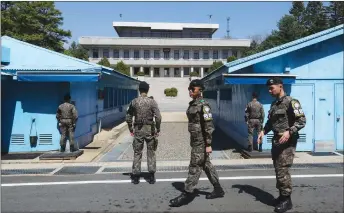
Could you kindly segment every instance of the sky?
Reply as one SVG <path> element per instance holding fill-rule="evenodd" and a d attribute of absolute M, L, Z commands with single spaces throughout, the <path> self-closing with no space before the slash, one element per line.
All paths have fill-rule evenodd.
<path fill-rule="evenodd" d="M 212 15 L 211 23 L 219 24 L 219 29 L 214 33 L 213 38 L 219 38 L 224 37 L 227 33 L 227 17 L 230 17 L 229 25 L 231 37 L 244 39 L 252 36 L 259 35 L 264 36 L 270 33 L 272 30 L 277 28 L 277 23 L 282 16 L 289 13 L 291 6 L 291 2 L 55 2 L 56 8 L 60 10 L 64 18 L 63 29 L 71 30 L 73 36 L 65 46 L 68 47 L 72 41 L 78 41 L 79 37 L 84 36 L 96 36 L 117 37 L 117 34 L 112 26 L 112 22 L 116 21 L 145 22 L 170 22 L 193 23 L 210 23 L 208 15 Z M 122 18 L 119 17 L 122 13 Z"/>

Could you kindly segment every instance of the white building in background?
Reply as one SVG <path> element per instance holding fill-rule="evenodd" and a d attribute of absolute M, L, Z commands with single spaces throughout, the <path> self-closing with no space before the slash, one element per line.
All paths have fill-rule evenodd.
<path fill-rule="evenodd" d="M 138 72 L 143 71 L 147 77 L 184 77 L 189 76 L 191 72 L 197 72 L 200 78 L 205 75 L 214 61 L 222 61 L 225 63 L 228 57 L 233 55 L 240 59 L 242 49 L 250 46 L 250 39 L 238 39 L 212 38 L 214 32 L 219 28 L 218 24 L 178 23 L 157 23 L 135 22 L 113 22 L 113 26 L 119 37 L 94 37 L 84 36 L 79 39 L 80 44 L 89 50 L 89 61 L 97 63 L 105 56 L 112 65 L 122 60 L 126 64 L 130 66 L 130 72 L 131 76 L 136 76 Z"/>

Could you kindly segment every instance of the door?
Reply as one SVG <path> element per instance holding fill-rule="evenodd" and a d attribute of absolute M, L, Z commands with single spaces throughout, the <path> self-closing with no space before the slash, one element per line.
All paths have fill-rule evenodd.
<path fill-rule="evenodd" d="M 292 98 L 298 99 L 305 114 L 306 118 L 306 126 L 302 129 L 299 132 L 300 137 L 298 140 L 297 147 L 297 151 L 313 151 L 313 146 L 314 148 L 313 142 L 314 136 L 313 131 L 314 133 L 314 89 L 313 84 L 296 84 L 291 86 L 291 92 L 290 94 Z"/>
<path fill-rule="evenodd" d="M 343 84 L 336 84 L 335 87 L 335 134 L 336 146 L 336 150 L 343 150 Z"/>

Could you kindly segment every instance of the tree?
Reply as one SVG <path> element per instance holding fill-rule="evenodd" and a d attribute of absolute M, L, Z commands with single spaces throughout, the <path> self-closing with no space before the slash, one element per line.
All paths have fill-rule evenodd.
<path fill-rule="evenodd" d="M 309 1 L 306 8 L 305 12 L 304 21 L 305 27 L 307 31 L 307 35 L 310 35 L 324 30 L 328 28 L 328 22 L 326 14 L 326 8 L 324 7 L 322 2 L 318 1 Z"/>
<path fill-rule="evenodd" d="M 227 59 L 227 63 L 232 61 L 236 61 L 234 60 L 238 59 L 234 56 L 229 56 Z"/>
<path fill-rule="evenodd" d="M 331 1 L 328 7 L 327 8 L 327 14 L 330 27 L 334 27 L 344 23 L 344 2 L 342 1 Z"/>
<path fill-rule="evenodd" d="M 77 58 L 87 61 L 88 61 L 88 51 L 79 44 L 75 44 L 77 43 L 74 41 L 73 42 L 69 48 L 70 49 L 65 50 L 64 53 L 64 54 Z"/>
<path fill-rule="evenodd" d="M 120 61 L 115 65 L 111 65 L 110 67 L 123 74 L 130 76 L 130 67 L 123 62 L 124 61 Z"/>
<path fill-rule="evenodd" d="M 97 64 L 108 67 L 112 66 L 110 64 L 110 63 L 106 57 L 105 57 L 101 59 Z"/>
<path fill-rule="evenodd" d="M 222 66 L 223 66 L 223 62 L 221 61 L 214 61 L 210 68 L 209 69 L 209 73 L 210 73 Z"/>
<path fill-rule="evenodd" d="M 305 11 L 304 3 L 301 1 L 293 1 L 292 3 L 292 7 L 289 11 L 289 13 L 295 17 L 298 23 L 302 24 L 303 22 L 304 15 Z"/>
<path fill-rule="evenodd" d="M 286 15 L 282 17 L 278 23 L 278 27 L 279 31 L 278 33 L 279 37 L 280 38 L 282 43 L 286 43 L 301 38 L 305 35 L 305 30 L 303 26 L 298 22 L 297 18 L 291 15 Z"/>
<path fill-rule="evenodd" d="M 68 41 L 65 40 L 71 37 L 71 31 L 66 31 L 60 28 L 63 23 L 63 18 L 60 11 L 55 8 L 54 2 L 43 1 L 27 2 L 11 2 L 1 2 L 1 36 L 6 35 L 41 47 L 50 49 L 59 52 L 64 52 L 63 44 Z"/>

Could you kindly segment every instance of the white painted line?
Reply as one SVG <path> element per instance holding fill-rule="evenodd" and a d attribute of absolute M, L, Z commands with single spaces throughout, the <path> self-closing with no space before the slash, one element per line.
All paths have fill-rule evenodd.
<path fill-rule="evenodd" d="M 95 184 L 99 183 L 106 184 L 127 183 L 131 183 L 131 180 L 96 180 L 94 181 L 77 181 L 55 182 L 41 182 L 23 183 L 19 183 L 1 184 L 2 187 L 21 186 L 35 186 L 54 185 L 70 185 L 91 184 Z M 232 177 L 220 177 L 220 180 L 244 180 L 257 179 L 255 180 L 264 179 L 274 179 L 277 177 L 273 176 L 236 176 Z M 312 175 L 292 175 L 292 178 L 307 178 L 326 177 L 343 177 L 343 174 L 314 174 Z M 187 179 L 185 178 L 172 178 L 168 179 L 158 179 L 155 181 L 160 182 L 167 182 L 184 181 Z M 199 179 L 200 181 L 207 180 L 209 179 L 205 177 Z"/>

